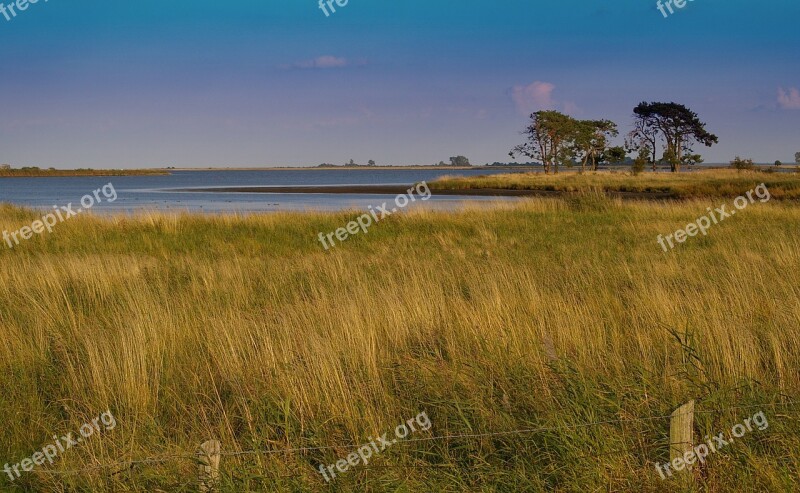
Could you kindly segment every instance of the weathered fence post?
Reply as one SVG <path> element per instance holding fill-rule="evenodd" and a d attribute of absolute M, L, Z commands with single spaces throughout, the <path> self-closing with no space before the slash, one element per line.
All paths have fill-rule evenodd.
<path fill-rule="evenodd" d="M 217 486 L 219 479 L 219 467 L 221 456 L 221 443 L 217 440 L 209 440 L 202 444 L 198 450 L 198 484 L 200 493 L 211 493 L 217 491 Z"/>
<path fill-rule="evenodd" d="M 682 471 L 684 479 L 691 480 L 692 476 L 691 471 L 691 464 L 685 462 L 685 455 L 693 451 L 694 443 L 693 430 L 695 401 L 693 400 L 675 410 L 671 415 L 670 428 L 670 461 L 673 465 L 673 469 L 676 463 L 684 465 L 680 468 L 676 468 L 676 471 Z"/>

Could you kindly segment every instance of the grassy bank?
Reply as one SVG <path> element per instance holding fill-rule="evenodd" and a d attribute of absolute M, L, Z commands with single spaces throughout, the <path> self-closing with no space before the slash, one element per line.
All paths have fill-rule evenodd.
<path fill-rule="evenodd" d="M 108 170 L 80 169 L 70 170 L 46 169 L 42 169 L 35 167 L 30 168 L 8 169 L 0 169 L 0 178 L 29 177 L 59 177 L 94 176 L 138 176 L 161 175 L 168 175 L 169 171 L 157 169 Z"/>
<path fill-rule="evenodd" d="M 689 399 L 697 399 L 698 437 L 724 432 L 761 409 L 769 420 L 769 429 L 750 433 L 697 469 L 698 483 L 708 492 L 797 490 L 800 467 L 800 407 L 784 404 L 800 395 L 800 210 L 791 203 L 758 203 L 665 255 L 655 237 L 682 227 L 706 211 L 708 200 L 670 204 L 627 202 L 585 196 L 566 199 L 530 199 L 519 204 L 457 212 L 414 212 L 392 216 L 326 253 L 316 235 L 343 226 L 357 214 L 278 214 L 247 217 L 150 215 L 111 218 L 77 217 L 13 249 L 0 247 L 0 417 L 0 464 L 16 462 L 110 408 L 119 426 L 63 453 L 54 466 L 40 467 L 12 484 L 0 473 L 1 491 L 194 491 L 195 464 L 182 456 L 210 437 L 220 438 L 226 452 L 324 446 L 324 450 L 223 457 L 222 491 L 621 491 L 680 492 L 675 482 L 661 480 L 653 465 L 668 460 L 668 422 L 661 418 Z M 433 428 L 408 438 L 456 437 L 399 443 L 326 485 L 316 467 L 334 462 L 424 410 Z M 1 207 L 0 229 L 16 230 L 41 214 Z M 149 457 L 165 458 L 164 462 L 115 465 L 68 475 L 45 475 L 48 470 L 76 470 Z M 499 433 L 543 427 L 536 433 Z"/>
<path fill-rule="evenodd" d="M 736 197 L 745 193 L 761 183 L 765 183 L 771 191 L 773 198 L 780 200 L 800 200 L 800 173 L 769 173 L 761 171 L 709 170 L 688 173 L 652 173 L 648 172 L 635 176 L 628 172 L 567 172 L 556 175 L 545 175 L 541 173 L 524 173 L 469 177 L 446 177 L 429 183 L 431 190 L 498 189 L 556 191 L 571 192 L 605 192 L 666 193 L 675 199 Z"/>

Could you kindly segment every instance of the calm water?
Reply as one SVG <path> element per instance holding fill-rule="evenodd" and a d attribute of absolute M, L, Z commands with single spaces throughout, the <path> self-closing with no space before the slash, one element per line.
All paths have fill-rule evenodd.
<path fill-rule="evenodd" d="M 514 172 L 507 170 L 397 170 L 387 169 L 365 170 L 309 170 L 235 171 L 175 171 L 168 176 L 78 177 L 30 178 L 0 178 L 0 201 L 35 208 L 50 209 L 54 205 L 78 204 L 83 196 L 111 182 L 119 197 L 112 203 L 104 201 L 92 209 L 93 213 L 114 212 L 132 212 L 140 210 L 223 212 L 253 212 L 295 210 L 323 210 L 364 209 L 395 198 L 387 195 L 298 194 L 223 193 L 203 192 L 175 192 L 171 189 L 244 186 L 341 185 L 376 185 L 380 184 L 407 185 L 422 181 L 430 181 L 445 175 L 471 176 Z M 429 201 L 416 203 L 427 207 L 456 208 L 466 201 L 513 200 L 509 198 L 438 196 L 434 194 Z"/>

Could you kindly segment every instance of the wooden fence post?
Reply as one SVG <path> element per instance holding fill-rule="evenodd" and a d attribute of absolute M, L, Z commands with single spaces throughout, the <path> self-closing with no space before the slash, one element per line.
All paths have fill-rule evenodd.
<path fill-rule="evenodd" d="M 685 454 L 692 451 L 694 446 L 694 438 L 693 433 L 695 400 L 692 400 L 675 410 L 671 415 L 670 428 L 670 461 L 674 464 L 675 459 L 679 458 L 683 463 Z M 692 479 L 691 464 L 686 464 L 680 471 L 686 479 Z"/>
<path fill-rule="evenodd" d="M 217 440 L 209 440 L 199 446 L 198 454 L 199 458 L 198 463 L 198 484 L 200 493 L 211 493 L 217 491 L 217 485 L 219 478 L 219 468 L 221 456 L 221 443 Z"/>

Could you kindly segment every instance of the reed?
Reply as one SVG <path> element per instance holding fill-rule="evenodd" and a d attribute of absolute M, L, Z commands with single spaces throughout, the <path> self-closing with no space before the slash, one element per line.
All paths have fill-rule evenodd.
<path fill-rule="evenodd" d="M 322 249 L 316 235 L 352 220 L 359 212 L 212 216 L 144 213 L 137 216 L 77 217 L 12 250 L 0 247 L 0 417 L 0 464 L 19 460 L 106 409 L 112 410 L 119 426 L 63 454 L 55 466 L 39 468 L 12 483 L 0 475 L 2 491 L 189 491 L 198 465 L 187 459 L 90 470 L 78 475 L 48 475 L 43 470 L 71 470 L 141 458 L 194 451 L 205 439 L 219 439 L 225 451 L 336 446 L 322 451 L 222 457 L 221 491 L 610 491 L 675 491 L 675 484 L 660 479 L 652 464 L 669 459 L 669 422 L 641 417 L 668 416 L 677 406 L 695 398 L 698 411 L 769 403 L 798 397 L 800 386 L 800 209 L 784 201 L 757 205 L 665 255 L 654 239 L 704 214 L 709 200 L 664 203 L 620 202 L 596 194 L 562 199 L 536 199 L 452 212 L 416 210 L 389 218 L 328 252 Z M 705 491 L 788 491 L 796 487 L 800 458 L 800 432 L 796 408 L 764 407 L 771 428 L 748 436 L 698 471 Z M 423 411 L 434 427 L 420 438 L 547 427 L 546 432 L 399 443 L 364 467 L 353 468 L 328 486 L 316 468 L 345 457 L 353 448 Z M 722 432 L 738 422 L 744 411 L 697 414 L 698 433 Z M 0 229 L 16 229 L 38 214 L 9 206 L 0 208 Z"/>

